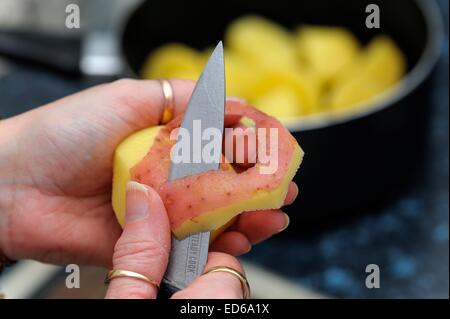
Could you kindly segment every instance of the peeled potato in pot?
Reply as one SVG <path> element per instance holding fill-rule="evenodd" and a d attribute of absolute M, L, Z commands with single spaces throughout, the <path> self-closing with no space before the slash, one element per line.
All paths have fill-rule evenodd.
<path fill-rule="evenodd" d="M 365 51 L 363 59 L 364 59 L 364 72 L 369 76 L 379 83 L 382 88 L 386 89 L 392 86 L 398 82 L 406 71 L 406 59 L 401 51 L 391 39 L 385 36 L 376 36 L 368 45 Z"/>
<path fill-rule="evenodd" d="M 285 122 L 288 118 L 339 110 L 349 111 L 355 105 L 367 105 L 379 97 L 381 92 L 388 90 L 400 81 L 406 71 L 406 59 L 395 43 L 388 36 L 377 36 L 364 48 L 349 30 L 339 27 L 306 25 L 297 28 L 293 32 L 274 22 L 259 16 L 250 15 L 241 17 L 235 20 L 227 27 L 225 35 L 225 55 L 226 89 L 228 95 L 241 97 L 262 110 L 281 119 Z M 197 80 L 213 49 L 198 51 L 185 45 L 172 43 L 155 50 L 148 58 L 142 71 L 142 78 L 180 78 Z"/>
<path fill-rule="evenodd" d="M 298 29 L 296 32 L 295 44 L 298 55 L 301 60 L 303 65 L 319 76 L 325 82 L 329 80 L 339 72 L 344 67 L 357 57 L 360 50 L 359 44 L 356 38 L 348 31 L 342 28 L 336 27 L 310 26 L 305 26 Z"/>
<path fill-rule="evenodd" d="M 153 51 L 149 56 L 142 70 L 142 77 L 148 79 L 171 78 L 180 78 L 196 80 L 199 76 L 204 66 L 204 62 L 200 53 L 190 47 L 180 44 L 172 43 L 163 46 Z"/>
<path fill-rule="evenodd" d="M 287 87 L 283 86 L 279 86 L 273 88 L 253 101 L 254 105 L 258 105 L 258 109 L 259 109 L 267 114 L 275 117 L 279 119 L 285 119 L 302 115 L 304 112 L 302 109 L 298 96 L 295 91 Z"/>
<path fill-rule="evenodd" d="M 327 97 L 327 106 L 334 110 L 344 110 L 349 109 L 349 107 L 353 106 L 362 102 L 370 103 L 374 99 L 376 94 L 382 90 L 380 86 L 376 82 L 371 79 L 367 77 L 359 77 L 343 83 L 334 89 Z"/>
<path fill-rule="evenodd" d="M 238 19 L 231 23 L 226 32 L 225 39 L 226 45 L 235 52 L 245 58 L 251 63 L 257 64 L 261 67 L 268 68 L 291 68 L 297 64 L 292 34 L 279 25 L 261 17 L 255 16 L 247 16 Z"/>
<path fill-rule="evenodd" d="M 226 83 L 227 95 L 234 96 L 243 97 L 248 98 L 252 85 L 260 76 L 261 71 L 257 68 L 253 66 L 241 56 L 233 51 L 225 48 L 225 63 Z"/>
<path fill-rule="evenodd" d="M 293 92 L 296 96 L 298 105 L 296 115 L 304 115 L 313 112 L 318 105 L 319 97 L 320 94 L 318 84 L 314 77 L 306 73 L 301 73 L 295 70 L 271 70 L 260 74 L 259 78 L 254 81 L 250 87 L 249 93 L 247 97 L 251 103 L 255 104 L 260 109 L 260 105 L 257 103 L 267 98 L 267 95 L 271 96 L 275 93 L 270 93 L 274 88 L 280 93 L 280 86 L 285 88 L 284 92 Z M 274 106 L 274 107 L 282 108 L 286 107 L 283 105 Z M 264 102 L 265 106 L 264 111 L 267 111 L 267 103 Z M 292 102 L 292 98 L 288 99 Z M 268 112 L 273 114 L 275 112 Z"/>
<path fill-rule="evenodd" d="M 369 102 L 374 100 L 381 93 L 392 87 L 399 82 L 406 71 L 406 60 L 403 54 L 393 41 L 384 36 L 377 36 L 368 45 L 360 57 L 339 74 L 330 93 L 329 101 L 329 105 L 334 109 L 348 108 L 355 104 L 365 101 Z"/>

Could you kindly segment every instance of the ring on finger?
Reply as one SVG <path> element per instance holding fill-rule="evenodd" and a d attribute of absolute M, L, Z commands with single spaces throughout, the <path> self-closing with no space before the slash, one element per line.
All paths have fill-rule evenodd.
<path fill-rule="evenodd" d="M 217 272 L 223 272 L 231 274 L 238 278 L 241 283 L 243 292 L 243 298 L 245 299 L 249 299 L 251 291 L 250 292 L 250 287 L 249 283 L 247 279 L 243 274 L 236 270 L 230 267 L 224 266 L 216 266 L 206 271 L 204 274 L 212 273 Z"/>

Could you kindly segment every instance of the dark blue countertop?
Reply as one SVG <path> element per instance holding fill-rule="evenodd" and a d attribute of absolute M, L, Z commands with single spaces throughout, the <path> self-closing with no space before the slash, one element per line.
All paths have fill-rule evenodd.
<path fill-rule="evenodd" d="M 286 236 L 278 236 L 255 247 L 244 259 L 256 262 L 290 278 L 294 282 L 299 283 L 332 296 L 343 297 L 374 298 L 449 297 L 449 119 L 448 34 L 434 80 L 432 106 L 433 112 L 427 164 L 424 168 L 418 183 L 406 194 L 375 214 L 365 215 L 339 226 L 308 238 L 296 239 Z M 13 66 L 8 73 L 0 78 L 0 117 L 8 117 L 46 103 L 84 88 L 86 84 L 37 69 L 31 69 L 19 66 Z M 369 264 L 377 264 L 380 269 L 380 289 L 367 289 L 365 285 L 365 267 Z M 439 1 L 444 12 L 448 31 L 448 1 Z"/>

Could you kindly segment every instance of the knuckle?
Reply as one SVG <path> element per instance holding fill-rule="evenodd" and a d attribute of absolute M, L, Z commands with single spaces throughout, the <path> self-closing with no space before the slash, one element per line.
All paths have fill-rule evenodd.
<path fill-rule="evenodd" d="M 123 78 L 110 83 L 110 88 L 117 92 L 121 93 L 122 92 L 126 92 L 132 89 L 136 86 L 137 80 L 127 78 Z"/>
<path fill-rule="evenodd" d="M 231 274 L 225 273 L 215 273 L 216 277 L 220 276 L 220 279 L 222 283 L 220 290 L 218 290 L 214 293 L 219 297 L 216 298 L 231 299 L 238 299 L 243 297 L 242 283 L 237 277 Z"/>
<path fill-rule="evenodd" d="M 223 291 L 222 296 L 219 298 L 224 299 L 241 299 L 242 297 L 242 292 L 240 289 L 230 288 L 229 289 L 225 289 L 225 291 Z"/>
<path fill-rule="evenodd" d="M 210 259 L 214 261 L 215 262 L 211 263 L 210 267 L 221 266 L 225 266 L 230 267 L 239 272 L 244 273 L 244 270 L 241 264 L 238 260 L 238 259 L 228 254 L 221 252 L 210 252 Z"/>
<path fill-rule="evenodd" d="M 110 89 L 112 92 L 112 96 L 116 99 L 118 103 L 130 106 L 136 105 L 139 101 L 138 97 L 139 95 L 139 91 L 138 80 L 130 79 L 124 78 L 126 79 L 120 79 L 115 81 L 110 84 Z"/>
<path fill-rule="evenodd" d="M 223 287 L 222 289 L 213 291 L 209 297 L 208 295 L 208 298 L 221 299 L 241 299 L 242 297 L 242 292 L 238 289 L 230 287 Z"/>
<path fill-rule="evenodd" d="M 156 261 L 161 262 L 165 262 L 168 258 L 168 250 L 159 243 L 153 240 L 142 241 L 142 240 L 133 242 L 127 241 L 120 241 L 120 239 L 116 245 L 114 252 L 113 259 L 115 265 L 127 264 L 131 263 L 135 264 L 140 263 L 147 264 L 152 263 Z"/>
<path fill-rule="evenodd" d="M 181 290 L 175 293 L 171 296 L 171 299 L 187 299 L 191 297 L 193 297 L 189 294 L 189 290 L 187 289 L 183 289 L 185 290 Z"/>
<path fill-rule="evenodd" d="M 153 291 L 152 293 L 152 288 L 148 286 L 148 284 L 141 282 L 133 282 L 130 281 L 126 282 L 122 282 L 120 288 L 120 289 L 117 294 L 118 298 L 139 299 L 146 299 L 152 297 Z"/>

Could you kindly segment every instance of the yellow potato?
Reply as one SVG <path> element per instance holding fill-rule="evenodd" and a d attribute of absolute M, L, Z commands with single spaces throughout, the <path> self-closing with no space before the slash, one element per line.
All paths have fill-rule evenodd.
<path fill-rule="evenodd" d="M 330 108 L 336 110 L 348 109 L 348 108 L 365 101 L 369 102 L 382 90 L 380 86 L 375 82 L 371 79 L 366 77 L 359 77 L 352 80 L 343 83 L 332 91 L 328 97 L 327 101 Z"/>
<path fill-rule="evenodd" d="M 397 83 L 402 77 L 406 71 L 406 59 L 401 51 L 391 39 L 385 36 L 378 36 L 371 41 L 367 47 L 363 57 L 364 61 L 364 72 L 380 85 L 383 89 L 387 89 Z"/>
<path fill-rule="evenodd" d="M 204 60 L 199 52 L 184 45 L 175 43 L 171 43 L 163 46 L 157 49 L 150 54 L 142 70 L 141 77 L 147 79 L 172 78 L 180 78 L 197 80 L 204 66 Z"/>
<path fill-rule="evenodd" d="M 290 183 L 303 158 L 303 152 L 298 144 L 293 139 L 294 155 L 290 162 L 286 175 L 278 187 L 270 191 L 262 191 L 255 192 L 254 196 L 246 200 L 229 204 L 228 206 L 216 209 L 206 214 L 196 217 L 194 221 L 189 221 L 184 224 L 179 231 L 178 236 L 182 238 L 192 233 L 208 230 L 212 230 L 211 239 L 215 238 L 227 227 L 232 224 L 235 216 L 240 212 L 271 207 L 279 207 L 285 198 Z M 126 196 L 126 184 L 131 179 L 130 169 L 136 165 L 146 155 L 159 132 L 162 126 L 158 126 L 145 129 L 132 134 L 119 144 L 115 151 L 113 167 L 112 207 L 119 222 L 123 227 L 125 218 Z"/>
<path fill-rule="evenodd" d="M 282 120 L 288 118 L 298 116 L 304 114 L 297 95 L 293 90 L 288 87 L 284 86 L 280 86 L 272 89 L 267 92 L 263 95 L 258 97 L 254 102 L 254 103 L 259 109 L 267 114 L 275 117 Z"/>
<path fill-rule="evenodd" d="M 304 66 L 316 73 L 318 77 L 324 81 L 328 81 L 357 56 L 359 52 L 359 45 L 357 39 L 349 32 L 343 28 L 333 27 L 311 26 L 306 26 L 298 29 L 296 33 L 295 43 L 298 54 Z"/>
<path fill-rule="evenodd" d="M 226 91 L 228 96 L 235 96 L 239 97 L 248 98 L 248 94 L 251 84 L 257 80 L 259 76 L 260 70 L 254 66 L 232 50 L 226 48 L 224 51 L 225 66 L 226 80 Z M 207 54 L 205 54 L 205 64 L 207 59 L 211 55 L 207 50 Z"/>
<path fill-rule="evenodd" d="M 114 156 L 113 178 L 112 197 L 112 205 L 118 219 L 120 225 L 124 226 L 125 216 L 126 183 L 131 179 L 130 169 L 143 159 L 149 150 L 162 126 L 154 126 L 135 133 L 120 143 L 118 147 L 116 148 Z"/>
<path fill-rule="evenodd" d="M 277 24 L 259 16 L 244 16 L 231 23 L 226 31 L 225 54 L 226 87 L 228 95 L 242 97 L 265 112 L 284 120 L 290 117 L 303 116 L 328 110 L 345 109 L 362 102 L 371 100 L 397 83 L 406 71 L 406 60 L 401 51 L 391 39 L 385 36 L 377 36 L 362 50 L 356 38 L 348 30 L 338 27 L 316 26 L 301 26 L 293 33 Z M 142 71 L 143 78 L 180 78 L 197 80 L 211 53 L 212 48 L 199 52 L 184 45 L 172 43 L 161 47 L 150 55 Z"/>
<path fill-rule="evenodd" d="M 314 77 L 306 73 L 301 73 L 295 70 L 275 70 L 273 71 L 268 71 L 260 75 L 258 79 L 254 81 L 250 87 L 247 98 L 259 108 L 258 101 L 269 92 L 275 88 L 283 87 L 287 90 L 296 94 L 299 105 L 298 108 L 300 114 L 307 114 L 314 111 L 318 105 L 320 92 L 319 91 L 319 87 Z"/>
<path fill-rule="evenodd" d="M 401 52 L 392 40 L 384 36 L 378 36 L 371 41 L 358 60 L 345 68 L 338 76 L 330 93 L 329 105 L 334 109 L 348 108 L 355 104 L 368 100 L 374 100 L 381 93 L 394 86 L 402 77 L 406 70 L 406 60 Z"/>
<path fill-rule="evenodd" d="M 289 69 L 297 65 L 297 61 L 294 48 L 292 34 L 279 25 L 261 17 L 257 16 L 246 16 L 236 20 L 228 27 L 225 37 L 225 43 L 228 47 L 251 63 L 257 64 L 263 68 L 282 68 Z"/>

